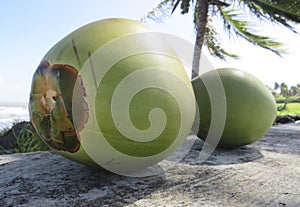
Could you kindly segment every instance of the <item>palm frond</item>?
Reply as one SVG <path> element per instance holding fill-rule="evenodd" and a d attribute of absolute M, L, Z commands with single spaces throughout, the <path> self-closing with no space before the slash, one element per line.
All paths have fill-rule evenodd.
<path fill-rule="evenodd" d="M 181 14 L 185 14 L 189 12 L 190 5 L 191 1 L 193 4 L 193 0 L 177 0 L 173 8 L 172 13 L 174 12 L 180 2 L 181 2 L 181 7 L 180 5 L 181 13 Z"/>
<path fill-rule="evenodd" d="M 253 13 L 260 19 L 264 18 L 281 24 L 293 31 L 296 32 L 292 26 L 291 26 L 290 22 L 296 23 L 300 23 L 300 0 L 286 1 L 288 0 L 243 0 L 243 2 L 250 10 Z"/>
<path fill-rule="evenodd" d="M 286 52 L 282 49 L 283 45 L 280 43 L 269 37 L 256 34 L 253 31 L 254 26 L 249 22 L 245 20 L 241 14 L 237 13 L 237 11 L 233 9 L 227 9 L 219 8 L 220 13 L 224 23 L 225 28 L 227 32 L 236 34 L 236 35 L 245 39 L 251 43 L 271 51 L 280 56 Z"/>
<path fill-rule="evenodd" d="M 210 17 L 207 22 L 205 34 L 204 39 L 204 43 L 207 47 L 211 55 L 218 58 L 222 60 L 226 60 L 227 57 L 238 59 L 239 57 L 238 55 L 227 52 L 221 45 L 219 41 L 218 34 L 215 30 L 212 23 L 212 19 Z"/>
<path fill-rule="evenodd" d="M 171 14 L 172 12 L 173 14 L 179 4 L 180 2 L 180 0 L 177 0 L 173 7 Z"/>
<path fill-rule="evenodd" d="M 146 15 L 142 17 L 139 21 L 143 23 L 144 23 L 148 20 L 151 20 L 157 22 L 163 22 L 165 18 L 171 15 L 173 7 L 174 0 L 163 0 L 157 5 L 153 8 L 148 11 Z"/>

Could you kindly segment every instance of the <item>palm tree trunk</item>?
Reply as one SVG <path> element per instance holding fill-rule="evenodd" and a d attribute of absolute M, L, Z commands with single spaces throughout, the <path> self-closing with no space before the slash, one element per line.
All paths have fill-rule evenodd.
<path fill-rule="evenodd" d="M 197 0 L 195 7 L 195 12 L 196 16 L 194 22 L 195 20 L 196 36 L 195 45 L 194 50 L 192 72 L 192 79 L 197 76 L 198 76 L 199 72 L 200 60 L 202 47 L 204 42 L 204 37 L 206 29 L 208 14 L 209 0 Z"/>

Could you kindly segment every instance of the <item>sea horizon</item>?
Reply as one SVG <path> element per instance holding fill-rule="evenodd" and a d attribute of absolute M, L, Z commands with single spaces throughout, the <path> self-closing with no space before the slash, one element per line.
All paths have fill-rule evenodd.
<path fill-rule="evenodd" d="M 0 101 L 0 106 L 28 106 L 28 101 Z"/>

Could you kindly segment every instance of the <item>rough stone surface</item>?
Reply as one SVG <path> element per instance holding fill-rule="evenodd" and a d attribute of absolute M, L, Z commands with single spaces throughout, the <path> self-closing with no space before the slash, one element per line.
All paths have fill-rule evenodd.
<path fill-rule="evenodd" d="M 218 150 L 213 153 L 208 160 L 202 163 L 197 159 L 203 144 L 201 140 L 196 141 L 188 155 L 182 161 L 160 175 L 155 176 L 138 178 L 121 176 L 105 171 L 88 167 L 68 160 L 62 157 L 49 152 L 4 155 L 0 155 L 0 206 L 46 207 L 55 206 L 80 206 L 84 207 L 103 206 L 239 206 L 300 206 L 300 124 L 275 125 L 263 139 L 251 145 L 232 150 Z"/>

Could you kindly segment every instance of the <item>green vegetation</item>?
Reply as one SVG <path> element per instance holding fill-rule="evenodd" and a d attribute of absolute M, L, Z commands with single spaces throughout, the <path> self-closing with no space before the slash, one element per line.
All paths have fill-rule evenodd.
<path fill-rule="evenodd" d="M 287 98 L 283 96 L 282 95 L 279 95 L 275 96 L 275 99 L 277 103 L 285 103 L 286 100 L 286 98 L 288 103 L 292 103 L 296 102 L 300 103 L 300 96 L 288 96 Z"/>
<path fill-rule="evenodd" d="M 41 139 L 34 129 L 31 123 L 27 123 L 29 124 L 25 127 L 18 133 L 13 130 L 14 137 L 16 138 L 16 143 L 15 141 L 16 146 L 15 147 L 15 151 L 19 153 L 29 152 L 40 151 L 45 151 L 49 149 Z"/>
<path fill-rule="evenodd" d="M 0 144 L 0 154 L 7 153 L 21 153 L 39 151 L 46 151 L 50 149 L 47 146 L 41 139 L 30 122 L 24 122 L 24 124 L 22 124 L 22 128 L 17 127 L 17 125 L 21 122 L 17 122 L 15 123 L 14 123 L 11 129 L 7 128 L 1 131 L 0 134 L 0 139 L 4 138 L 6 136 L 13 136 L 14 140 L 14 147 L 11 149 L 4 149 Z"/>
<path fill-rule="evenodd" d="M 277 105 L 277 114 L 278 116 L 291 115 L 296 116 L 300 116 L 300 84 L 294 85 L 296 86 L 290 86 L 290 88 L 287 84 L 283 83 L 278 84 L 280 83 L 275 82 L 274 89 L 270 88 L 271 91 L 275 98 Z"/>
<path fill-rule="evenodd" d="M 1 137 L 6 135 L 11 129 L 10 127 L 7 127 L 3 128 L 0 132 L 0 140 L 1 138 Z M 16 124 L 15 122 L 14 126 Z M 1 147 L 1 146 L 0 145 L 0 147 Z"/>
<path fill-rule="evenodd" d="M 277 115 L 279 116 L 290 115 L 296 116 L 300 116 L 300 103 L 291 103 L 287 104 L 287 105 L 285 110 L 277 111 Z M 278 109 L 282 108 L 284 104 L 277 104 L 278 108 Z"/>

